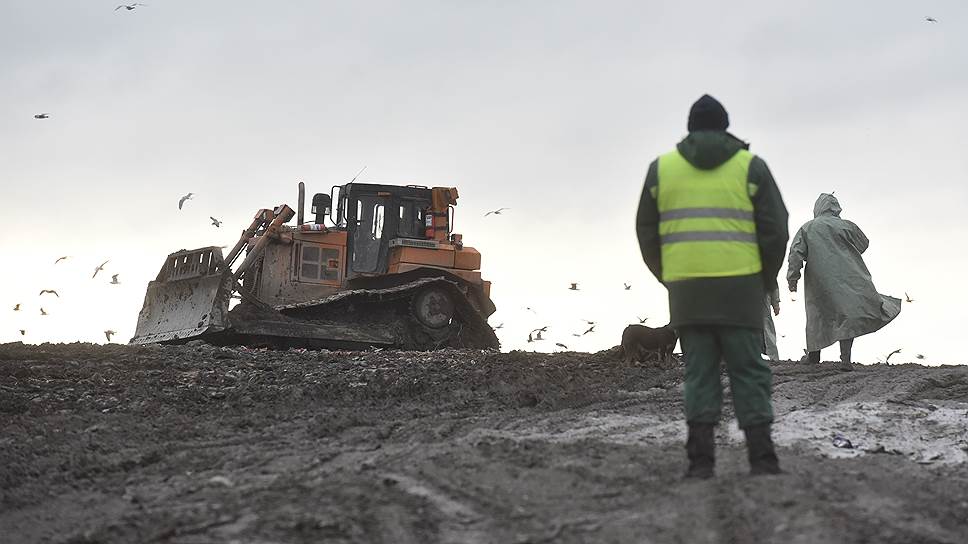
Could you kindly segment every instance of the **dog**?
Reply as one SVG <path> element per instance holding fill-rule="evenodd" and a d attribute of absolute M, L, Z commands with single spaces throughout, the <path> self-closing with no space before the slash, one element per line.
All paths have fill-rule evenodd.
<path fill-rule="evenodd" d="M 653 360 L 657 357 L 659 361 L 668 361 L 672 356 L 673 351 L 678 339 L 678 333 L 668 325 L 657 328 L 634 324 L 626 327 L 623 332 L 621 344 L 624 362 L 644 362 L 648 360 Z"/>

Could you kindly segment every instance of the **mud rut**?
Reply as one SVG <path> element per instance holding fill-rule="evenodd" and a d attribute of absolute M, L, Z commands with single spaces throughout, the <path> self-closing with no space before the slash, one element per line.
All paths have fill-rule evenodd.
<path fill-rule="evenodd" d="M 0 349 L 0 538 L 12 542 L 520 542 L 951 542 L 968 542 L 968 367 L 867 366 L 852 373 L 788 363 L 776 365 L 777 438 L 786 475 L 749 479 L 740 435 L 732 422 L 719 428 L 718 477 L 708 482 L 682 482 L 681 370 L 676 366 L 630 366 L 608 354 L 539 354 L 450 351 L 431 353 L 258 351 L 207 346 L 151 347 L 68 345 L 29 347 L 9 343 Z M 858 446 L 852 451 L 831 447 L 828 433 L 841 430 Z"/>

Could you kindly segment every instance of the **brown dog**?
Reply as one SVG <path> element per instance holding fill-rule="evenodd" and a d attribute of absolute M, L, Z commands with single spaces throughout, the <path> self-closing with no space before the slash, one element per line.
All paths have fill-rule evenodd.
<path fill-rule="evenodd" d="M 645 325 L 628 325 L 623 332 L 621 343 L 624 361 L 629 362 L 643 362 L 649 360 L 668 361 L 671 357 L 678 338 L 677 332 L 668 325 L 658 328 L 652 328 Z"/>

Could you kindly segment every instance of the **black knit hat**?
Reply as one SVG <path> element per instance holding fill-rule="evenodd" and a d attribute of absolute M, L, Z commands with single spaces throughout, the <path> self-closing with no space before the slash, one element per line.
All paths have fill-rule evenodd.
<path fill-rule="evenodd" d="M 711 96 L 707 94 L 697 100 L 692 106 L 690 110 L 687 127 L 689 132 L 701 130 L 718 130 L 725 131 L 729 125 L 728 113 L 720 102 Z"/>

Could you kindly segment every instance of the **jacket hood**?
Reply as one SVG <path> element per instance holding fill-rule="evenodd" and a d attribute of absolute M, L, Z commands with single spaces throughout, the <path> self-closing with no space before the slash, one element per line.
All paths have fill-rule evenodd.
<path fill-rule="evenodd" d="M 749 145 L 726 131 L 708 130 L 693 131 L 677 145 L 677 150 L 688 162 L 697 168 L 705 170 L 716 168 L 730 159 L 741 149 L 748 149 Z"/>
<path fill-rule="evenodd" d="M 814 207 L 814 217 L 816 218 L 822 216 L 831 216 L 840 217 L 842 209 L 837 198 L 831 194 L 822 193 L 817 200 Z"/>

